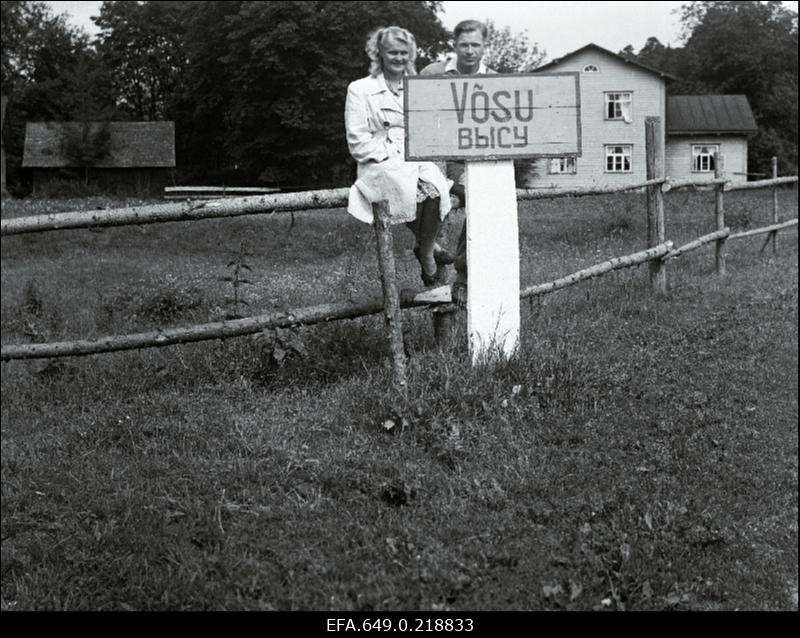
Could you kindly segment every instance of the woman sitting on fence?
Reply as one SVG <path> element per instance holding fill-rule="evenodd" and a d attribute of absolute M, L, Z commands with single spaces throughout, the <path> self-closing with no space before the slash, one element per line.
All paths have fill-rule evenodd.
<path fill-rule="evenodd" d="M 357 180 L 349 192 L 348 212 L 358 219 L 369 223 L 373 221 L 372 204 L 386 200 L 388 204 L 389 223 L 406 223 L 414 233 L 417 241 L 414 252 L 420 263 L 422 280 L 426 286 L 443 282 L 444 269 L 438 267 L 453 260 L 435 243 L 441 222 L 450 210 L 449 183 L 438 167 L 430 162 L 409 162 L 404 159 L 405 127 L 403 105 L 403 77 L 415 74 L 416 44 L 414 36 L 408 30 L 391 25 L 371 33 L 367 41 L 366 51 L 371 61 L 369 76 L 351 83 L 348 88 L 345 112 L 347 141 L 351 155 L 358 163 Z"/>

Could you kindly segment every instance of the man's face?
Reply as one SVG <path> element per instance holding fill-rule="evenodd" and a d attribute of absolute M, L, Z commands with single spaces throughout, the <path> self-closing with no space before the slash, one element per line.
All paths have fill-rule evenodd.
<path fill-rule="evenodd" d="M 456 41 L 455 46 L 458 65 L 464 69 L 475 69 L 479 66 L 483 54 L 484 44 L 483 37 L 480 31 L 476 30 L 461 33 Z"/>

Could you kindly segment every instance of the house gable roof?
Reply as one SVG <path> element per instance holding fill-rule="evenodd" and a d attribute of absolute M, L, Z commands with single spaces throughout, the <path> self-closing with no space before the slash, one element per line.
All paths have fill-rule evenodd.
<path fill-rule="evenodd" d="M 559 58 L 557 58 L 537 68 L 534 72 L 550 71 L 554 71 L 557 66 L 563 62 L 587 50 L 594 50 L 606 55 L 614 58 L 624 63 L 632 65 L 654 74 L 669 81 L 676 80 L 675 76 L 641 63 L 633 59 L 622 56 L 593 43 L 590 43 Z"/>
<path fill-rule="evenodd" d="M 757 131 L 757 125 L 745 95 L 690 95 L 688 96 L 668 96 L 666 111 L 666 131 L 668 135 L 714 133 L 714 134 L 731 133 L 744 134 Z"/>
<path fill-rule="evenodd" d="M 147 121 L 145 122 L 89 122 L 92 131 L 107 124 L 110 135 L 110 155 L 92 165 L 99 168 L 128 168 L 175 167 L 174 121 Z M 69 126 L 80 125 L 80 122 L 27 122 L 22 167 L 35 168 L 57 168 L 73 166 L 69 159 L 63 155 L 62 139 Z"/>

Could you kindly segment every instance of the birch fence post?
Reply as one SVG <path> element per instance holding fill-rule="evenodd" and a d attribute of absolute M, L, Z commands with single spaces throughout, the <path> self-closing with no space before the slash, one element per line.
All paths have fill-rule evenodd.
<path fill-rule="evenodd" d="M 664 177 L 664 166 L 663 147 L 661 141 L 661 122 L 659 117 L 646 117 L 645 124 L 646 166 L 647 180 L 659 179 Z M 664 198 L 660 184 L 647 186 L 647 248 L 652 248 L 665 242 Z M 652 260 L 649 267 L 651 287 L 655 293 L 665 293 L 667 288 L 665 262 L 661 260 Z"/>
<path fill-rule="evenodd" d="M 397 286 L 392 234 L 390 229 L 387 200 L 373 204 L 374 226 L 377 242 L 377 251 L 384 298 L 384 310 L 395 377 L 401 388 L 405 389 L 407 380 L 405 354 L 402 330 L 402 323 L 399 292 Z"/>
<path fill-rule="evenodd" d="M 725 184 L 717 184 L 715 187 L 715 208 L 716 230 L 720 231 L 725 228 L 724 207 L 724 192 Z M 722 276 L 726 275 L 726 269 L 724 249 L 726 238 L 722 237 L 715 242 L 715 270 L 717 275 Z M 724 176 L 724 156 L 716 152 L 714 156 L 715 172 L 715 179 L 722 179 Z"/>
<path fill-rule="evenodd" d="M 778 194 L 778 187 L 774 185 L 772 192 L 772 200 L 773 206 L 772 223 L 775 224 L 779 223 Z M 778 160 L 777 156 L 772 156 L 772 178 L 777 180 L 778 174 Z M 777 231 L 772 234 L 772 247 L 773 255 L 777 255 L 777 238 L 778 234 Z"/>

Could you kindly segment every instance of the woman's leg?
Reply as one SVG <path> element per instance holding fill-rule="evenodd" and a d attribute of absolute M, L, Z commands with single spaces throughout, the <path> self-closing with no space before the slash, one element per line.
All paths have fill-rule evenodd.
<path fill-rule="evenodd" d="M 439 199 L 427 198 L 417 207 L 416 233 L 419 250 L 418 258 L 422 267 L 424 274 L 429 277 L 434 277 L 437 272 L 437 266 L 435 258 L 436 239 L 441 225 Z"/>

